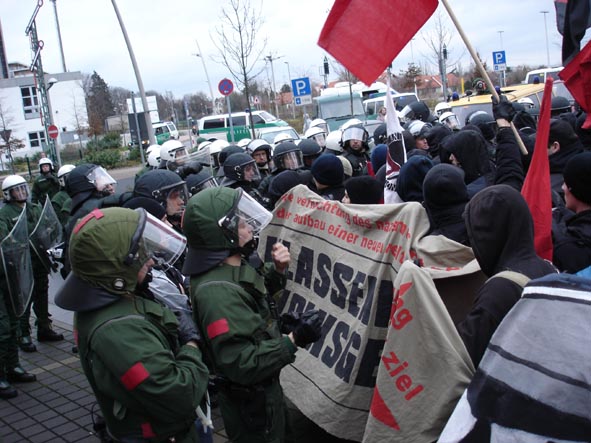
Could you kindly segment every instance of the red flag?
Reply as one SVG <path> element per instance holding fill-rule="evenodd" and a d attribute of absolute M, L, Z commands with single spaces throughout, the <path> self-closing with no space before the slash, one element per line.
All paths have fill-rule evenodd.
<path fill-rule="evenodd" d="M 585 129 L 591 128 L 591 42 L 588 42 L 584 48 L 558 75 L 564 81 L 566 86 L 576 101 L 587 114 L 583 127 Z"/>
<path fill-rule="evenodd" d="M 336 0 L 320 34 L 318 44 L 367 85 L 374 82 L 430 17 L 438 6 L 438 0 Z"/>
<path fill-rule="evenodd" d="M 553 251 L 552 236 L 552 208 L 549 163 L 547 151 L 550 127 L 550 118 L 553 78 L 547 77 L 545 87 L 537 129 L 535 147 L 530 166 L 521 192 L 527 203 L 533 218 L 534 226 L 534 241 L 536 253 L 544 259 L 552 260 Z"/>

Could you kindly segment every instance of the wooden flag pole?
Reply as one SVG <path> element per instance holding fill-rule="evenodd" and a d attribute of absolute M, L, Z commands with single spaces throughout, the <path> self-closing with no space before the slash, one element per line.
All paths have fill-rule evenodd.
<path fill-rule="evenodd" d="M 492 95 L 499 102 L 499 96 L 492 82 L 473 47 L 467 37 L 457 19 L 447 0 L 441 0 L 457 30 L 459 33 L 472 57 L 486 84 Z M 515 137 L 521 151 L 523 155 L 528 155 L 528 152 L 512 121 L 510 124 Z"/>

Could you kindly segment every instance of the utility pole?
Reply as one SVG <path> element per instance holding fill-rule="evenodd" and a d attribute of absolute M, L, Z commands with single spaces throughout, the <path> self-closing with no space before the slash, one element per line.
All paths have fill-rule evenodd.
<path fill-rule="evenodd" d="M 544 18 L 545 34 L 546 42 L 547 62 L 547 67 L 550 68 L 550 63 L 549 46 L 548 33 L 547 22 L 546 17 L 549 12 L 550 11 L 544 10 L 539 12 L 544 15 Z"/>
<path fill-rule="evenodd" d="M 126 43 L 137 81 L 144 111 L 144 115 L 148 132 L 149 142 L 150 145 L 156 144 L 156 141 L 153 129 L 147 101 L 143 83 L 141 76 L 129 38 L 121 16 L 120 14 L 115 0 L 111 0 L 118 20 Z M 140 142 L 140 151 L 142 164 L 144 164 L 144 153 Z"/>
<path fill-rule="evenodd" d="M 501 87 L 505 87 L 505 71 L 504 68 L 501 72 L 501 73 L 500 80 L 501 78 L 500 85 Z M 504 31 L 500 30 L 502 31 L 496 31 L 499 33 L 500 39 L 500 48 L 502 52 L 503 50 L 503 40 L 502 35 Z"/>
<path fill-rule="evenodd" d="M 204 58 L 202 53 L 197 39 L 195 39 L 196 44 L 198 49 L 198 53 L 192 54 L 197 57 L 201 58 L 202 63 L 208 85 L 210 90 L 210 94 L 212 102 L 212 114 L 216 113 L 215 109 L 216 109 L 215 99 L 211 82 L 210 81 Z"/>
<path fill-rule="evenodd" d="M 324 75 L 323 73 L 324 81 L 324 87 L 325 89 L 328 88 L 328 83 L 329 67 L 329 63 L 327 58 L 325 55 L 323 62 L 323 69 Z"/>
<path fill-rule="evenodd" d="M 56 0 L 50 0 L 53 4 L 57 32 L 60 51 L 62 64 L 62 68 L 63 72 L 67 72 L 63 47 L 61 33 L 58 16 L 56 2 Z"/>
<path fill-rule="evenodd" d="M 294 119 L 296 118 L 295 111 L 295 101 L 293 93 L 293 87 L 292 90 L 292 101 L 291 105 L 292 109 L 292 118 Z M 288 75 L 288 83 L 290 86 L 291 89 L 291 81 L 290 66 L 288 61 L 283 62 L 287 65 Z"/>
<path fill-rule="evenodd" d="M 275 80 L 274 74 L 273 61 L 277 60 L 283 57 L 284 56 L 281 56 L 273 57 L 271 53 L 270 55 L 269 55 L 265 57 L 265 61 L 269 62 L 271 67 L 272 83 L 273 99 L 275 106 L 275 113 L 277 118 L 279 118 L 279 111 L 277 101 L 277 96 Z"/>

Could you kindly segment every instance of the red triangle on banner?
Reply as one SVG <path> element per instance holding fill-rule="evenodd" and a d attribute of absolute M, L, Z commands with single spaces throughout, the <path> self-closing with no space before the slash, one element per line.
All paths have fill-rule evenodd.
<path fill-rule="evenodd" d="M 393 429 L 400 430 L 400 428 L 397 421 L 388 407 L 384 401 L 376 387 L 374 390 L 374 394 L 371 405 L 370 410 L 371 414 L 378 420 Z"/>

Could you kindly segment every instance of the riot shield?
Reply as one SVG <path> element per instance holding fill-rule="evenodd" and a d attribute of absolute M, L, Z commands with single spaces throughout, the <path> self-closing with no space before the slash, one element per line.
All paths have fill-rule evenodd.
<path fill-rule="evenodd" d="M 32 294 L 34 280 L 33 275 L 29 243 L 26 213 L 26 204 L 16 223 L 10 233 L 0 243 L 0 251 L 5 277 L 8 287 L 10 301 L 13 309 L 16 316 L 21 316 L 25 311 Z"/>
<path fill-rule="evenodd" d="M 211 163 L 212 163 L 209 147 L 206 148 L 175 159 L 171 161 L 167 161 L 167 170 L 175 171 L 184 166 L 187 167 L 192 167 L 195 171 L 196 174 L 200 169 L 204 169 L 212 173 Z"/>
<path fill-rule="evenodd" d="M 63 236 L 63 228 L 55 212 L 48 196 L 47 197 L 41 215 L 34 229 L 30 235 L 29 241 L 33 249 L 45 268 L 47 272 L 57 272 L 59 266 L 52 259 L 53 255 L 49 252 L 56 249 L 57 245 L 61 244 Z"/>

